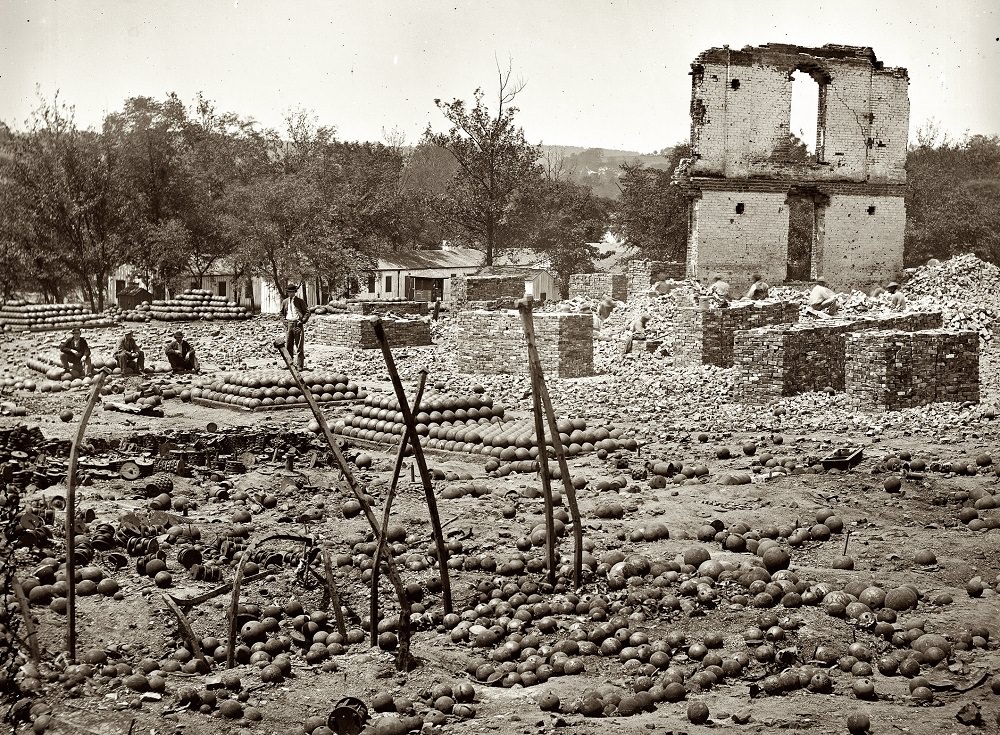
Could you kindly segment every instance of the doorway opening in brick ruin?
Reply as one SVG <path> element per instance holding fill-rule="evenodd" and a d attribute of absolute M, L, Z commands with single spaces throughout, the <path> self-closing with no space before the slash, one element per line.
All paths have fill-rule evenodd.
<path fill-rule="evenodd" d="M 792 88 L 789 128 L 791 159 L 812 163 L 823 162 L 823 157 L 826 117 L 826 85 L 829 77 L 819 68 L 811 69 L 801 65 L 789 75 Z"/>
<path fill-rule="evenodd" d="M 789 208 L 789 225 L 787 251 L 786 281 L 807 281 L 814 276 L 814 265 L 821 261 L 823 221 L 827 199 L 821 192 L 806 190 L 794 190 L 789 192 L 786 203 Z"/>

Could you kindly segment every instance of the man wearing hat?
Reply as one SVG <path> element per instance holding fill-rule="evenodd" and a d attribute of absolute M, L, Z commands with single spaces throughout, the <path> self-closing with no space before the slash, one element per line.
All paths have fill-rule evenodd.
<path fill-rule="evenodd" d="M 304 326 L 308 320 L 309 316 L 308 308 L 304 300 L 296 295 L 298 288 L 297 284 L 288 283 L 286 290 L 286 297 L 281 301 L 280 314 L 284 317 L 286 328 L 286 348 L 290 358 L 294 356 L 299 370 L 304 369 Z"/>
<path fill-rule="evenodd" d="M 895 310 L 900 311 L 904 311 L 907 306 L 907 302 L 905 296 L 899 292 L 900 285 L 897 282 L 893 281 L 887 284 L 885 288 L 890 295 L 890 307 Z"/>
<path fill-rule="evenodd" d="M 139 373 L 144 371 L 144 352 L 138 346 L 134 337 L 134 331 L 129 328 L 118 342 L 114 356 L 120 369 L 123 374 L 127 374 L 131 372 Z"/>
<path fill-rule="evenodd" d="M 165 353 L 170 363 L 173 372 L 183 372 L 192 371 L 197 372 L 199 368 L 198 362 L 193 349 L 189 343 L 183 339 L 184 334 L 181 330 L 177 330 L 172 334 L 173 340 L 166 345 Z"/>
<path fill-rule="evenodd" d="M 72 329 L 71 337 L 60 345 L 60 359 L 63 369 L 69 372 L 90 375 L 94 372 L 91 361 L 91 350 L 87 342 L 81 335 L 81 331 L 78 327 Z"/>
<path fill-rule="evenodd" d="M 839 304 L 837 300 L 837 294 L 828 287 L 825 278 L 821 276 L 815 279 L 815 284 L 810 293 L 808 299 L 808 306 L 814 310 L 832 315 L 836 314 L 839 308 Z"/>

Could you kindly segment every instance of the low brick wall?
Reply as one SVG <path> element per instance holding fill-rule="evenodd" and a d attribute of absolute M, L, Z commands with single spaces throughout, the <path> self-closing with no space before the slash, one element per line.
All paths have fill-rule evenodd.
<path fill-rule="evenodd" d="M 740 373 L 737 390 L 737 399 L 752 402 L 824 389 L 845 390 L 846 339 L 849 333 L 890 329 L 909 331 L 940 328 L 943 324 L 941 312 L 912 312 L 851 320 L 828 320 L 739 331 L 734 335 L 733 362 Z"/>
<path fill-rule="evenodd" d="M 451 300 L 453 304 L 461 306 L 469 302 L 484 302 L 518 300 L 525 296 L 525 282 L 523 276 L 496 275 L 498 276 L 455 276 L 451 282 Z"/>
<path fill-rule="evenodd" d="M 606 294 L 617 300 L 624 301 L 628 296 L 627 279 L 626 274 L 600 273 L 583 273 L 569 275 L 569 297 L 587 297 L 595 299 L 602 299 Z"/>
<path fill-rule="evenodd" d="M 663 272 L 668 279 L 680 281 L 686 279 L 686 264 L 682 262 L 637 260 L 632 260 L 626 267 L 627 295 L 634 295 L 648 291 L 654 275 L 659 272 Z"/>
<path fill-rule="evenodd" d="M 915 332 L 880 330 L 849 334 L 846 343 L 845 389 L 852 404 L 861 409 L 872 407 L 887 410 L 895 410 L 940 402 L 980 402 L 979 337 L 977 332 L 935 329 Z"/>
<path fill-rule="evenodd" d="M 317 315 L 310 319 L 306 328 L 307 351 L 309 341 L 320 344 L 351 349 L 378 349 L 379 345 L 373 329 L 373 321 L 371 317 L 352 314 L 337 314 L 333 315 Z M 429 322 L 418 319 L 382 319 L 386 335 L 392 347 L 428 346 L 432 344 Z"/>
<path fill-rule="evenodd" d="M 426 315 L 428 314 L 428 302 L 422 301 L 377 300 L 349 301 L 347 307 L 348 312 L 353 314 L 368 315 L 376 314 L 381 315 L 388 313 Z"/>
<path fill-rule="evenodd" d="M 456 327 L 454 351 L 458 371 L 465 373 L 488 374 L 492 373 L 515 374 L 527 374 L 527 348 L 520 316 L 516 313 L 487 311 L 462 311 L 453 320 Z M 536 344 L 543 370 L 547 374 L 562 378 L 573 378 L 593 375 L 593 318 L 590 314 L 534 313 Z"/>
<path fill-rule="evenodd" d="M 703 310 L 697 307 L 683 307 L 678 310 L 674 348 L 675 361 L 684 364 L 710 364 L 722 367 L 733 366 L 734 335 L 739 331 L 773 325 L 797 323 L 799 316 L 799 306 L 791 302 L 746 302 L 723 308 L 710 308 Z"/>

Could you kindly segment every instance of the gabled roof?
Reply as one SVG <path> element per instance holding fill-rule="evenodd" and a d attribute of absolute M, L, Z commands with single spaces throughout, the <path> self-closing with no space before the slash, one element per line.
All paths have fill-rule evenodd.
<path fill-rule="evenodd" d="M 377 270 L 381 271 L 390 270 L 413 270 L 459 268 L 474 268 L 480 266 L 484 259 L 484 252 L 468 248 L 450 248 L 439 250 L 416 250 L 402 251 L 384 255 L 378 259 Z"/>

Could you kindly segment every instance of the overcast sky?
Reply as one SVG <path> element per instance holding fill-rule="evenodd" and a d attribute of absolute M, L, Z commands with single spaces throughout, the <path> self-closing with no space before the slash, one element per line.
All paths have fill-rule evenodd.
<path fill-rule="evenodd" d="M 870 46 L 886 65 L 907 67 L 910 75 L 911 133 L 933 116 L 955 137 L 966 132 L 1000 135 L 1000 2 L 996 0 L 815 0 L 811 2 L 768 0 L 681 2 L 677 0 L 569 0 L 282 2 L 271 0 L 99 0 L 0 0 L 0 120 L 20 129 L 37 102 L 36 88 L 48 99 L 58 90 L 62 99 L 75 106 L 80 125 L 99 127 L 103 113 L 120 108 L 125 97 L 140 95 L 162 98 L 172 90 L 189 103 L 200 90 L 221 109 L 250 117 L 277 128 L 292 107 L 311 109 L 344 140 L 382 140 L 384 131 L 396 128 L 413 144 L 428 125 L 445 128 L 433 99 L 470 98 L 478 85 L 495 94 L 498 60 L 528 84 L 518 98 L 519 120 L 531 142 L 651 151 L 686 140 L 689 132 L 690 63 L 701 50 L 727 44 L 734 48 L 771 42 L 817 45 L 831 43 Z"/>

